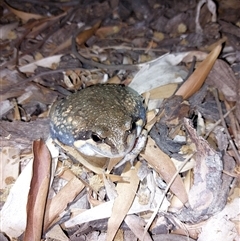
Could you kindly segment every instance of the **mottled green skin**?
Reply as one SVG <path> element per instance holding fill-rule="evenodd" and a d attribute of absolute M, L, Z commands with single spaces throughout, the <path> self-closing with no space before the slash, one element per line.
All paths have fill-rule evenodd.
<path fill-rule="evenodd" d="M 146 115 L 142 97 L 136 92 L 130 88 L 122 85 L 110 84 L 106 84 L 104 85 L 95 85 L 88 87 L 60 100 L 54 104 L 50 112 L 50 119 L 51 137 L 67 145 L 73 145 L 75 141 L 92 139 L 96 141 L 96 152 L 109 157 L 119 156 L 123 152 L 129 151 L 134 145 L 133 140 L 137 137 L 136 122 L 142 119 L 144 124 L 146 117 Z M 110 151 L 104 151 L 101 143 L 104 143 L 110 147 Z"/>

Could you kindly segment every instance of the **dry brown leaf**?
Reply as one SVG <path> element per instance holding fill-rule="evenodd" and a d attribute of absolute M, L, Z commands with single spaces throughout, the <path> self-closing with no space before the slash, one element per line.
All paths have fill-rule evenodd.
<path fill-rule="evenodd" d="M 41 19 L 45 17 L 43 16 L 38 14 L 34 14 L 21 11 L 11 7 L 12 6 L 9 6 L 5 1 L 5 4 L 10 11 L 18 17 L 24 22 L 26 22 L 30 20 L 31 19 Z"/>
<path fill-rule="evenodd" d="M 187 64 L 192 63 L 194 57 L 195 59 L 196 57 L 196 61 L 202 61 L 209 55 L 205 52 L 199 51 L 190 51 L 182 60 L 182 62 Z"/>
<path fill-rule="evenodd" d="M 59 214 L 61 214 L 67 206 L 69 202 L 73 201 L 73 200 L 81 191 L 85 186 L 69 169 L 68 169 L 64 171 L 62 175 L 66 176 L 67 180 L 71 177 L 72 177 L 68 183 L 57 193 L 57 195 L 47 202 L 45 219 L 44 220 L 44 231 L 45 231 L 59 218 Z"/>
<path fill-rule="evenodd" d="M 105 175 L 102 174 L 97 175 L 102 179 L 103 179 L 103 176 L 106 176 L 106 178 L 111 180 L 113 182 L 122 182 L 128 180 L 123 176 L 116 175 L 110 174 L 103 174 Z"/>
<path fill-rule="evenodd" d="M 192 171 L 188 170 L 186 175 L 183 181 L 185 189 L 186 189 L 187 193 L 189 193 L 190 188 L 192 184 L 192 179 L 193 179 L 192 175 Z M 173 210 L 180 210 L 183 206 L 182 202 L 175 196 L 174 196 L 171 201 L 171 205 L 170 209 L 173 208 Z M 182 171 L 184 169 L 183 167 Z M 187 164 L 184 166 L 185 167 Z"/>
<path fill-rule="evenodd" d="M 144 152 L 140 153 L 141 156 L 156 170 L 167 183 L 169 183 L 174 175 L 177 171 L 176 168 L 173 163 L 169 156 L 167 155 L 159 149 L 154 140 L 150 137 L 148 137 L 148 139 L 146 147 Z M 183 183 L 182 180 L 179 175 L 178 175 L 174 182 L 173 183 L 170 188 L 173 193 L 177 196 L 182 203 L 186 203 L 188 199 L 188 197 Z"/>
<path fill-rule="evenodd" d="M 237 99 L 237 86 L 239 81 L 237 80 L 237 76 L 233 71 L 231 67 L 224 61 L 220 59 L 218 59 L 215 63 L 210 73 L 207 78 L 206 83 L 217 88 L 219 91 L 223 93 L 225 98 L 229 101 L 231 101 L 235 102 Z"/>
<path fill-rule="evenodd" d="M 53 24 L 59 19 L 63 17 L 67 14 L 67 11 L 60 13 L 59 15 L 55 16 L 54 15 L 47 18 L 42 19 L 37 22 L 37 21 L 33 23 L 26 23 L 26 28 L 32 29 L 30 33 L 28 34 L 28 38 L 36 38 L 36 36 L 42 32 L 48 25 L 52 25 Z"/>
<path fill-rule="evenodd" d="M 120 80 L 119 76 L 115 75 L 114 76 L 108 79 L 107 83 L 116 84 L 120 84 L 121 82 L 121 78 Z"/>
<path fill-rule="evenodd" d="M 225 36 L 222 37 L 222 38 L 210 45 L 204 46 L 199 48 L 201 51 L 210 52 L 216 47 L 227 41 L 227 37 Z"/>
<path fill-rule="evenodd" d="M 160 41 L 164 39 L 165 37 L 164 33 L 160 32 L 154 32 L 153 35 L 155 39 L 156 37 L 157 41 Z"/>
<path fill-rule="evenodd" d="M 122 157 L 119 157 L 115 158 L 110 158 L 107 169 L 107 173 L 110 173 L 113 168 L 120 162 L 121 159 L 122 161 Z"/>
<path fill-rule="evenodd" d="M 69 241 L 69 239 L 62 229 L 59 225 L 56 225 L 48 231 L 46 235 L 47 240 L 54 240 L 65 241 Z"/>
<path fill-rule="evenodd" d="M 119 183 L 117 185 L 116 190 L 119 196 L 115 199 L 114 204 L 112 210 L 112 214 L 108 221 L 107 240 L 108 241 L 109 241 L 113 240 L 116 233 L 129 210 L 135 197 L 139 182 L 139 179 L 137 175 L 137 172 L 140 166 L 140 162 L 136 162 L 135 168 L 131 168 L 131 167 L 130 163 L 127 164 L 122 174 L 125 178 L 129 178 L 129 182 Z"/>
<path fill-rule="evenodd" d="M 85 30 L 84 31 L 77 35 L 76 40 L 77 44 L 80 45 L 84 44 L 90 37 L 94 35 L 96 31 L 99 27 L 101 23 L 101 21 L 98 21 L 92 28 Z"/>
<path fill-rule="evenodd" d="M 50 56 L 54 55 L 56 53 L 60 52 L 60 51 L 65 49 L 69 47 L 71 45 L 72 39 L 72 35 L 71 37 L 67 39 L 62 43 L 55 48 L 49 55 Z"/>
<path fill-rule="evenodd" d="M 20 109 L 19 111 L 19 106 L 16 100 L 14 98 L 13 102 L 14 106 L 14 117 L 13 117 L 15 121 L 20 121 L 21 120 Z"/>
<path fill-rule="evenodd" d="M 127 215 L 125 219 L 125 221 L 128 226 L 136 236 L 140 240 L 141 240 L 144 234 L 144 230 L 145 222 L 142 218 L 136 215 Z M 152 241 L 151 237 L 150 237 L 149 233 L 146 233 L 145 238 L 144 236 L 144 241 Z"/>
<path fill-rule="evenodd" d="M 43 221 L 44 214 L 47 196 L 49 187 L 50 177 L 51 157 L 48 149 L 43 140 L 33 141 L 33 151 L 34 155 L 33 168 L 33 174 L 32 178 L 28 197 L 27 208 L 27 223 L 26 230 L 24 236 L 24 241 L 33 240 L 41 240 Z"/>
<path fill-rule="evenodd" d="M 101 205 L 103 202 L 104 201 L 98 200 L 94 197 L 93 197 L 90 195 L 89 194 L 88 201 L 91 207 L 95 207 Z M 75 217 L 76 216 L 79 214 L 75 215 L 73 214 L 72 216 L 74 220 Z"/>
<path fill-rule="evenodd" d="M 170 84 L 164 85 L 153 89 L 149 91 L 150 93 L 150 99 L 159 99 L 168 98 L 173 95 L 176 90 L 178 86 L 178 84 L 176 83 L 172 83 Z"/>
<path fill-rule="evenodd" d="M 121 30 L 122 26 L 118 25 L 114 25 L 116 26 L 110 26 L 102 27 L 97 30 L 95 34 L 97 34 L 95 35 L 101 38 L 104 38 L 108 36 L 110 36 L 117 33 Z"/>
<path fill-rule="evenodd" d="M 145 125 L 145 129 L 147 129 L 148 133 L 152 128 L 155 123 L 156 123 L 157 119 L 156 117 L 157 113 L 156 114 L 155 110 L 150 110 L 152 111 L 148 111 L 147 114 L 147 124 Z"/>
<path fill-rule="evenodd" d="M 178 227 L 176 227 L 176 229 L 172 232 L 173 234 L 184 235 L 185 237 L 186 233 L 190 236 L 189 237 L 195 240 L 197 240 L 198 236 L 201 231 L 201 229 L 204 224 L 204 222 L 200 222 L 202 223 L 195 224 L 191 225 L 193 224 L 179 223 Z"/>
<path fill-rule="evenodd" d="M 124 241 L 124 231 L 120 229 L 119 229 L 116 234 L 115 239 L 114 237 L 114 241 Z"/>
<path fill-rule="evenodd" d="M 218 44 L 213 50 L 206 58 L 202 63 L 200 63 L 196 70 L 193 73 L 184 83 L 179 89 L 176 93 L 176 95 L 179 95 L 183 97 L 183 99 L 187 99 L 199 90 L 201 87 L 210 71 L 218 56 L 221 51 L 222 47 L 222 44 Z"/>

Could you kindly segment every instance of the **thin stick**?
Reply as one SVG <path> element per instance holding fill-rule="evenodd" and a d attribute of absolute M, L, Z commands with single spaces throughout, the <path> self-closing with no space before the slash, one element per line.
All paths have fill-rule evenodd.
<path fill-rule="evenodd" d="M 230 135 L 224 118 L 223 115 L 223 114 L 220 102 L 218 97 L 218 93 L 217 89 L 215 89 L 211 92 L 213 92 L 217 105 L 221 120 L 223 126 L 225 130 L 225 132 L 227 135 L 229 142 L 229 143 L 231 146 L 234 152 L 236 158 L 235 158 L 239 166 L 240 164 L 240 156 L 237 149 L 236 148 Z"/>
<path fill-rule="evenodd" d="M 216 122 L 215 123 L 209 130 L 206 134 L 205 133 L 204 139 L 207 139 L 209 135 L 214 129 L 214 128 L 220 124 L 221 123 L 221 119 Z M 229 111 L 226 111 L 228 112 L 224 114 L 223 117 L 226 118 L 230 113 L 231 112 L 236 109 L 236 106 L 232 107 Z"/>
<path fill-rule="evenodd" d="M 147 232 L 147 231 L 151 225 L 159 210 L 164 200 L 165 197 L 166 199 L 166 195 L 170 188 L 172 184 L 178 175 L 179 173 L 189 160 L 192 158 L 193 154 L 190 157 L 185 160 L 174 175 L 171 180 L 168 184 L 165 190 L 162 195 L 162 197 L 154 211 L 151 217 L 146 225 L 144 229 L 145 229 L 144 232 L 142 241 L 143 240 L 144 240 L 145 235 Z"/>

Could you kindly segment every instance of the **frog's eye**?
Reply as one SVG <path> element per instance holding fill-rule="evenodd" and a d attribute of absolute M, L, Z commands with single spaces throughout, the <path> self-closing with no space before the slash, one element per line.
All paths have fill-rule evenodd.
<path fill-rule="evenodd" d="M 131 126 L 131 128 L 127 131 L 130 135 L 136 128 L 136 122 L 133 122 Z"/>
<path fill-rule="evenodd" d="M 135 130 L 136 128 L 136 122 L 133 122 L 132 124 L 131 131 Z"/>
<path fill-rule="evenodd" d="M 93 141 L 99 143 L 103 141 L 102 138 L 100 138 L 97 134 L 93 133 L 92 133 L 91 137 Z"/>

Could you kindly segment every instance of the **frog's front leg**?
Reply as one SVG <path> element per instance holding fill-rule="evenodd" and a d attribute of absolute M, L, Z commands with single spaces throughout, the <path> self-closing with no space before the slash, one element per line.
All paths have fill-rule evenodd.
<path fill-rule="evenodd" d="M 139 154 L 144 148 L 146 144 L 148 134 L 147 130 L 143 129 L 142 130 L 142 131 L 136 140 L 136 142 L 132 150 L 128 153 L 125 156 L 115 167 L 116 168 L 120 167 L 121 166 L 127 162 L 129 161 L 133 167 L 133 163 L 136 158 Z"/>

